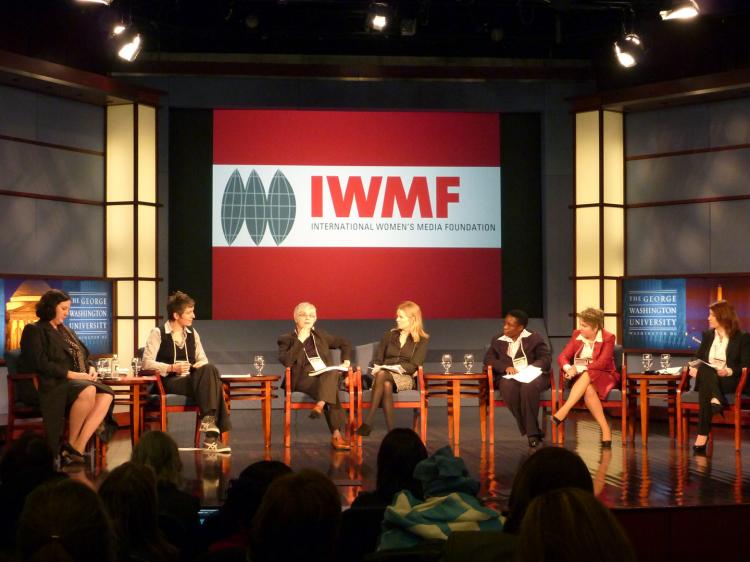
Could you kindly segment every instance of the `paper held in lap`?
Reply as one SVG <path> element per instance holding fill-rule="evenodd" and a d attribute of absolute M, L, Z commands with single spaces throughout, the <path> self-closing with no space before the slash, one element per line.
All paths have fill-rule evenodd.
<path fill-rule="evenodd" d="M 522 383 L 529 383 L 536 379 L 542 374 L 542 370 L 538 367 L 531 365 L 519 371 L 515 374 L 507 374 L 503 376 L 503 378 L 515 380 Z"/>
<path fill-rule="evenodd" d="M 339 371 L 344 372 L 348 371 L 348 368 L 341 365 L 335 365 L 337 366 L 324 367 L 308 373 L 308 376 L 317 376 L 323 373 L 331 371 Z"/>
<path fill-rule="evenodd" d="M 715 370 L 723 369 L 726 365 L 726 361 L 719 361 L 713 364 L 707 362 L 700 359 L 695 359 L 688 362 L 689 367 L 698 367 L 702 364 L 707 366 Z"/>
<path fill-rule="evenodd" d="M 403 374 L 405 369 L 400 365 L 381 365 L 375 364 L 369 369 L 373 371 L 381 369 L 389 371 L 396 373 Z"/>

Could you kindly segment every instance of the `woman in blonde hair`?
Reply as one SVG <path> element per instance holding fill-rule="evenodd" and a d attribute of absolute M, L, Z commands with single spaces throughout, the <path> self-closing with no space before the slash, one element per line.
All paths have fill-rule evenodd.
<path fill-rule="evenodd" d="M 411 301 L 403 301 L 397 308 L 396 327 L 385 333 L 373 358 L 374 368 L 372 373 L 373 381 L 371 408 L 364 423 L 356 430 L 359 435 L 368 436 L 372 430 L 371 426 L 378 407 L 382 404 L 388 431 L 393 430 L 394 418 L 393 392 L 415 389 L 415 379 L 418 368 L 424 362 L 427 350 L 428 336 L 423 327 L 421 309 L 417 304 Z"/>
<path fill-rule="evenodd" d="M 602 447 L 611 448 L 611 431 L 601 403 L 620 380 L 620 374 L 615 370 L 614 355 L 615 336 L 603 329 L 604 321 L 604 312 L 594 308 L 587 308 L 577 315 L 579 319 L 579 329 L 574 331 L 570 340 L 558 357 L 558 364 L 564 373 L 564 377 L 573 383 L 567 400 L 552 417 L 553 423 L 560 424 L 581 398 L 601 428 L 602 434 Z"/>

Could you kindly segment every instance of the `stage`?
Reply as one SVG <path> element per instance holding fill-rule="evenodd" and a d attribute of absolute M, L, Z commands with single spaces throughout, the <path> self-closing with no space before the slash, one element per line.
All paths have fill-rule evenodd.
<path fill-rule="evenodd" d="M 750 498 L 750 442 L 736 455 L 733 444 L 733 430 L 729 427 L 715 427 L 712 455 L 694 456 L 690 444 L 680 445 L 669 438 L 667 422 L 651 421 L 648 446 L 643 448 L 638 434 L 634 444 L 623 445 L 618 419 L 609 418 L 613 429 L 613 448 L 601 450 L 598 426 L 586 412 L 574 412 L 567 421 L 565 447 L 579 454 L 591 472 L 596 494 L 610 508 L 641 508 L 743 504 Z M 377 416 L 371 436 L 364 438 L 362 447 L 348 452 L 336 452 L 331 449 L 325 421 L 308 419 L 307 412 L 294 412 L 292 422 L 292 444 L 289 449 L 282 446 L 282 411 L 274 410 L 272 414 L 272 446 L 264 451 L 259 411 L 233 410 L 233 430 L 230 436 L 232 455 L 211 455 L 198 451 L 182 450 L 184 487 L 201 498 L 204 508 L 216 507 L 222 503 L 229 483 L 249 464 L 264 459 L 282 460 L 294 469 L 313 468 L 326 474 L 339 486 L 344 506 L 348 506 L 361 489 L 372 489 L 375 483 L 377 450 L 385 431 L 382 415 Z M 465 407 L 462 414 L 461 444 L 454 449 L 464 460 L 469 470 L 481 483 L 481 498 L 501 509 L 505 508 L 514 476 L 520 465 L 535 450 L 528 448 L 526 439 L 518 434 L 513 418 L 505 408 L 495 409 L 495 446 L 481 443 L 477 408 Z M 448 443 L 446 409 L 434 406 L 430 411 L 427 448 L 431 453 Z M 170 414 L 169 428 L 181 448 L 191 448 L 194 414 Z M 128 433 L 121 430 L 109 448 L 105 470 L 128 460 L 131 449 Z M 411 411 L 397 410 L 397 425 L 409 427 L 411 423 Z M 553 446 L 547 417 L 547 435 L 543 447 Z"/>

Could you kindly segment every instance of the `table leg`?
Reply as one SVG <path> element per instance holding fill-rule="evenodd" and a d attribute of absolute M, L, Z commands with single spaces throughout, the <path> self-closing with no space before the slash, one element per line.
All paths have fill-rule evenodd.
<path fill-rule="evenodd" d="M 648 381 L 645 379 L 641 379 L 639 387 L 640 408 L 641 420 L 641 428 L 642 444 L 643 446 L 647 445 L 648 439 Z"/>
<path fill-rule="evenodd" d="M 137 384 L 130 387 L 133 389 L 132 393 L 131 424 L 133 437 L 132 438 L 132 444 L 135 445 L 139 442 L 140 436 L 140 401 L 141 385 Z"/>
<path fill-rule="evenodd" d="M 263 384 L 262 411 L 263 419 L 264 442 L 265 448 L 269 448 L 271 440 L 271 382 L 266 380 Z"/>
<path fill-rule="evenodd" d="M 460 442 L 460 423 L 461 401 L 461 393 L 460 395 L 461 384 L 459 380 L 454 380 L 452 387 L 453 404 L 454 422 L 454 442 L 457 447 Z"/>
<path fill-rule="evenodd" d="M 676 401 L 676 382 L 667 381 L 667 403 L 669 426 L 669 434 L 671 439 L 675 439 L 675 419 L 676 407 L 675 409 Z"/>

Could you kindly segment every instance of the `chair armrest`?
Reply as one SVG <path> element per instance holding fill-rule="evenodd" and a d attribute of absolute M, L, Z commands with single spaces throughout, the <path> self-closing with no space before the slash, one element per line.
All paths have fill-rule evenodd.
<path fill-rule="evenodd" d="M 355 381 L 355 386 L 357 398 L 357 404 L 361 404 L 362 397 L 363 393 L 362 382 L 362 373 L 361 368 L 359 365 L 356 370 Z"/>
<path fill-rule="evenodd" d="M 38 378 L 38 375 L 35 373 L 16 373 L 10 374 L 9 372 L 8 377 L 9 379 L 15 382 L 25 380 L 33 380 Z"/>
<path fill-rule="evenodd" d="M 291 374 L 291 368 L 286 366 L 284 377 L 284 391 L 285 401 L 289 407 L 291 404 L 292 385 Z"/>
<path fill-rule="evenodd" d="M 491 401 L 493 395 L 494 388 L 493 369 L 489 364 L 486 368 L 487 377 L 488 385 L 488 395 Z"/>
<path fill-rule="evenodd" d="M 742 393 L 744 389 L 746 383 L 748 372 L 748 368 L 746 367 L 742 369 L 739 383 L 738 384 L 735 391 L 735 403 L 738 404 L 740 403 Z"/>
<path fill-rule="evenodd" d="M 426 389 L 424 377 L 423 367 L 419 365 L 417 373 L 417 379 L 420 395 L 420 396 L 424 396 L 426 392 Z"/>

